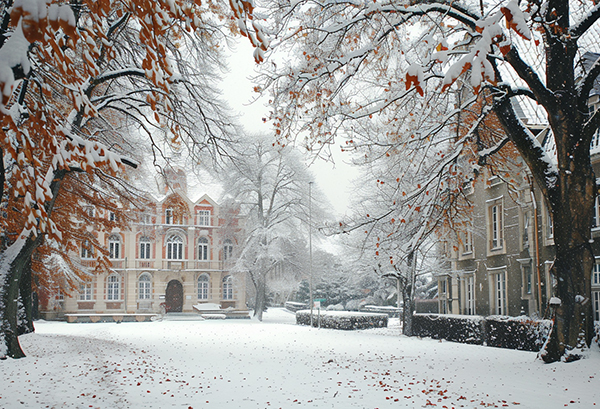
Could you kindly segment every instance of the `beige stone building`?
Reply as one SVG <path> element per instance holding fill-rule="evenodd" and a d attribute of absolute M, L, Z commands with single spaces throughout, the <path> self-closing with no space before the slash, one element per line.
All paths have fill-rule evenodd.
<path fill-rule="evenodd" d="M 58 296 L 51 296 L 45 306 L 40 304 L 40 316 L 47 319 L 65 318 L 72 322 L 124 320 L 145 320 L 156 314 L 167 312 L 195 312 L 199 309 L 214 312 L 217 307 L 229 317 L 247 317 L 246 298 L 246 274 L 235 274 L 230 272 L 240 233 L 239 219 L 235 217 L 225 217 L 219 205 L 206 194 L 194 201 L 187 196 L 185 186 L 178 186 L 174 191 L 154 203 L 148 210 L 134 217 L 135 222 L 126 227 L 113 229 L 109 232 L 91 232 L 107 247 L 112 267 L 109 272 L 96 274 L 91 281 L 80 283 L 78 291 Z M 80 252 L 78 256 L 82 265 L 91 270 L 96 266 L 95 253 L 84 243 L 79 243 Z M 116 218 L 109 212 L 99 217 Z"/>

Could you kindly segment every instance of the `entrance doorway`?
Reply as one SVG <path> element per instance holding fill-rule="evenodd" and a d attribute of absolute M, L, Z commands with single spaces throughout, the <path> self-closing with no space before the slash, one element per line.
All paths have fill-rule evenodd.
<path fill-rule="evenodd" d="M 183 302 L 183 288 L 181 283 L 177 280 L 171 280 L 168 284 L 166 289 L 165 300 L 165 308 L 166 312 L 182 312 Z"/>

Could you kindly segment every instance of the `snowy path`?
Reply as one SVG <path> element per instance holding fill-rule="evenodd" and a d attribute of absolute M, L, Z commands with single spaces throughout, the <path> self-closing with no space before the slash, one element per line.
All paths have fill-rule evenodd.
<path fill-rule="evenodd" d="M 293 315 L 281 310 L 269 310 L 263 323 L 245 320 L 103 324 L 36 323 L 37 332 L 20 338 L 29 357 L 19 361 L 0 361 L 0 408 L 202 408 L 351 408 L 452 407 L 587 408 L 600 407 L 600 352 L 594 351 L 589 359 L 577 363 L 544 365 L 531 353 L 402 337 L 396 325 L 386 329 L 346 332 L 295 326 Z"/>

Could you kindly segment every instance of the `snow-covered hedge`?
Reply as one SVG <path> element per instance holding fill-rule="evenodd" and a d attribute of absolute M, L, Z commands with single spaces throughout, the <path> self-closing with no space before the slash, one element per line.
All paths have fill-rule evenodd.
<path fill-rule="evenodd" d="M 442 314 L 415 314 L 413 317 L 413 332 L 414 336 L 429 337 L 436 339 L 445 339 L 451 341 L 472 344 L 483 344 L 483 328 L 482 323 L 485 318 L 478 316 L 469 316 Z"/>
<path fill-rule="evenodd" d="M 550 320 L 533 320 L 527 317 L 488 316 L 485 321 L 486 344 L 489 346 L 530 351 L 539 351 L 543 345 L 549 334 L 552 325 Z"/>
<path fill-rule="evenodd" d="M 320 315 L 320 327 L 325 328 L 348 330 L 354 330 L 372 328 L 387 327 L 388 321 L 388 316 L 384 314 L 354 312 L 342 311 L 325 311 L 321 310 Z M 310 310 L 301 310 L 296 313 L 296 323 L 299 325 L 310 325 Z M 319 326 L 319 315 L 316 309 L 313 312 L 313 327 Z"/>
<path fill-rule="evenodd" d="M 445 339 L 450 341 L 473 344 L 530 351 L 539 351 L 547 337 L 551 326 L 551 320 L 534 320 L 524 317 L 491 316 L 487 317 L 439 314 L 415 314 L 413 320 L 413 330 L 415 335 L 437 339 Z"/>

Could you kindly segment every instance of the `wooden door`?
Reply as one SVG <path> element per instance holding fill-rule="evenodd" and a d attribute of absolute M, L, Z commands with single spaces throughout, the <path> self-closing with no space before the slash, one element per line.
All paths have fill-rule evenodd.
<path fill-rule="evenodd" d="M 165 302 L 165 308 L 166 312 L 182 312 L 183 302 L 183 288 L 181 283 L 177 280 L 171 280 L 168 284 L 166 289 Z"/>

